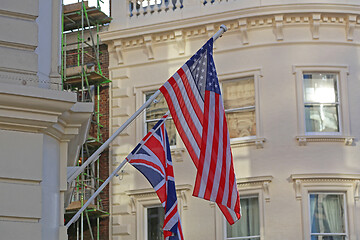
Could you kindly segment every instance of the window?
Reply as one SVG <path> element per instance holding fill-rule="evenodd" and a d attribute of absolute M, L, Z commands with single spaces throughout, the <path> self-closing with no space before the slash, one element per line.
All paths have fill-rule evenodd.
<path fill-rule="evenodd" d="M 215 240 L 263 240 L 265 235 L 264 216 L 264 212 L 265 202 L 270 202 L 270 194 L 269 192 L 270 184 L 273 178 L 272 176 L 258 176 L 256 177 L 241 178 L 237 179 L 237 185 L 240 196 L 241 212 L 242 214 L 241 219 L 232 225 L 229 225 L 221 211 L 214 205 L 215 211 L 216 233 Z"/>
<path fill-rule="evenodd" d="M 256 126 L 255 103 L 255 94 L 254 77 L 248 77 L 235 80 L 230 80 L 222 82 L 222 92 L 224 105 L 228 127 L 230 135 L 230 138 L 239 138 L 252 136 L 256 136 Z"/>
<path fill-rule="evenodd" d="M 226 239 L 236 240 L 245 239 L 247 240 L 260 239 L 260 224 L 259 205 L 259 201 L 257 196 L 250 196 L 248 197 L 241 197 L 240 201 L 241 207 L 241 211 L 242 215 L 241 220 L 232 225 L 227 224 L 227 234 Z"/>
<path fill-rule="evenodd" d="M 168 107 L 165 99 L 161 93 L 146 110 L 145 119 L 145 134 L 153 127 L 168 110 Z M 170 116 L 166 122 L 166 127 L 169 139 L 170 146 L 172 146 L 176 145 L 176 129 L 171 117 Z M 150 91 L 152 92 L 146 92 L 145 95 L 146 99 L 145 101 L 149 99 L 154 93 L 154 91 Z"/>
<path fill-rule="evenodd" d="M 146 210 L 146 217 L 147 225 L 146 223 L 147 233 L 147 239 L 150 240 L 162 240 L 164 239 L 163 232 L 163 227 L 165 212 L 163 207 L 161 206 L 158 206 L 154 207 L 147 207 Z"/>
<path fill-rule="evenodd" d="M 346 211 L 345 206 L 345 194 L 327 193 L 309 193 L 310 212 L 311 236 L 311 240 L 345 240 L 347 234 L 345 220 L 346 219 L 345 215 Z"/>
<path fill-rule="evenodd" d="M 347 145 L 353 145 L 354 137 L 350 136 L 350 132 L 349 109 L 347 95 L 347 84 L 348 66 L 325 66 L 293 66 L 293 72 L 295 75 L 297 94 L 298 126 L 298 134 L 296 137 L 301 145 L 306 145 L 307 142 L 343 142 Z"/>
<path fill-rule="evenodd" d="M 153 188 L 149 188 L 145 189 L 139 189 L 126 191 L 125 193 L 129 198 L 129 203 L 123 206 L 130 206 L 125 208 L 134 216 L 136 216 L 136 220 L 134 220 L 136 223 L 136 239 L 149 240 L 163 240 L 163 230 L 162 232 L 165 211 L 161 204 L 159 199 L 156 193 Z M 179 213 L 181 218 L 183 211 L 188 210 L 187 197 L 191 192 L 192 186 L 187 184 L 182 185 L 176 185 L 177 203 Z M 114 215 L 122 214 L 118 212 Z M 113 207 L 116 209 L 116 205 Z"/>
<path fill-rule="evenodd" d="M 354 240 L 359 232 L 356 217 L 360 210 L 359 200 L 360 178 L 360 174 L 344 174 L 339 173 L 335 174 L 294 174 L 290 176 L 294 183 L 295 195 L 297 200 L 301 201 L 302 215 L 302 223 L 304 240 Z"/>
<path fill-rule="evenodd" d="M 305 118 L 305 123 L 306 133 L 333 132 L 340 132 L 339 119 L 339 105 L 338 82 L 338 74 L 332 73 L 303 73 L 304 89 L 304 96 Z"/>

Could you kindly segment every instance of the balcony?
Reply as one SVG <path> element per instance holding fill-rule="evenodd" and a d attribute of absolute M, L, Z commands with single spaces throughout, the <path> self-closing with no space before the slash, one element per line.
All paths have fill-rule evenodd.
<path fill-rule="evenodd" d="M 172 25 L 174 29 L 181 24 L 181 27 L 190 27 L 196 25 L 214 23 L 231 19 L 252 17 L 262 15 L 266 15 L 288 13 L 307 12 L 311 13 L 316 12 L 329 12 L 340 11 L 344 13 L 354 14 L 355 12 L 359 12 L 360 2 L 356 0 L 350 0 L 345 3 L 341 0 L 267 0 L 124 0 L 112 2 L 112 16 L 114 19 L 109 30 L 122 30 L 143 27 L 142 31 L 146 31 L 146 26 L 151 26 L 152 30 L 160 28 L 167 28 Z"/>

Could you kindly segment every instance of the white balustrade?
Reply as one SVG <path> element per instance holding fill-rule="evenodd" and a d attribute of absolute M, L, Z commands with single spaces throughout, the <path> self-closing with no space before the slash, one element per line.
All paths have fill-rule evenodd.
<path fill-rule="evenodd" d="M 183 1 L 185 0 L 128 0 L 129 6 L 129 16 L 131 17 L 136 16 L 140 16 L 153 13 L 156 12 L 166 12 L 170 9 L 174 11 L 178 11 L 183 8 Z"/>

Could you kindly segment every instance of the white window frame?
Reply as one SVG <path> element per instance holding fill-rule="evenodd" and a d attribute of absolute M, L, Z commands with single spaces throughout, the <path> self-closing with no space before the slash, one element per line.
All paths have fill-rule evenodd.
<path fill-rule="evenodd" d="M 264 225 L 265 219 L 265 211 L 266 203 L 270 202 L 269 185 L 273 178 L 272 176 L 260 176 L 256 177 L 242 178 L 237 179 L 237 185 L 239 192 L 240 198 L 248 196 L 258 196 L 259 210 L 260 232 L 260 240 L 264 240 L 265 234 L 265 229 Z M 222 213 L 214 204 L 215 214 L 216 240 L 227 240 L 226 225 L 226 220 Z"/>
<path fill-rule="evenodd" d="M 147 205 L 143 207 L 143 217 L 144 235 L 142 239 L 147 240 L 151 240 L 149 239 L 148 238 L 148 223 L 147 225 L 148 220 L 148 216 L 147 211 L 149 208 L 162 207 L 161 204 L 157 204 L 153 205 Z"/>
<path fill-rule="evenodd" d="M 145 189 L 141 189 L 126 191 L 125 194 L 129 197 L 129 201 L 130 211 L 132 214 L 136 215 L 136 233 L 137 239 L 142 239 L 147 240 L 147 208 L 157 206 L 161 206 L 161 203 L 154 189 L 152 188 L 147 188 Z M 186 184 L 182 185 L 176 185 L 176 189 L 178 205 L 178 210 L 180 217 L 183 215 L 183 211 L 188 209 L 187 200 L 189 196 L 190 192 L 192 188 L 191 185 Z"/>
<path fill-rule="evenodd" d="M 256 238 L 260 240 L 261 238 L 261 233 L 260 235 L 261 228 L 261 226 L 259 230 L 259 235 L 254 236 L 250 236 L 238 237 L 227 238 L 227 233 L 226 231 L 227 227 L 227 223 L 225 219 L 224 224 L 225 235 L 224 238 L 226 240 L 238 240 L 252 238 Z M 240 201 L 241 203 L 241 199 L 247 199 L 256 197 L 258 199 L 259 215 L 259 221 L 261 216 L 260 211 L 260 205 L 259 193 L 256 194 L 241 194 Z"/>
<path fill-rule="evenodd" d="M 350 128 L 349 111 L 347 87 L 348 66 L 344 65 L 345 66 L 338 65 L 334 66 L 326 65 L 317 65 L 313 66 L 307 65 L 293 65 L 293 74 L 295 75 L 297 100 L 298 122 L 298 133 L 296 137 L 300 145 L 306 145 L 307 142 L 343 142 L 347 145 L 353 145 L 354 137 L 350 136 Z M 337 82 L 339 104 L 338 111 L 339 132 L 306 132 L 305 120 L 304 85 L 303 75 L 306 73 L 328 73 L 337 74 L 338 77 Z"/>
<path fill-rule="evenodd" d="M 295 195 L 297 200 L 301 201 L 302 211 L 302 221 L 304 237 L 304 240 L 311 240 L 310 204 L 309 193 L 326 193 L 345 194 L 346 204 L 345 211 L 346 218 L 345 222 L 347 230 L 347 240 L 355 240 L 357 234 L 360 234 L 359 225 L 360 221 L 356 219 L 356 214 L 360 214 L 360 174 L 294 174 L 290 176 L 294 183 Z"/>
<path fill-rule="evenodd" d="M 313 236 L 336 236 L 334 235 L 341 236 L 345 236 L 346 239 L 348 236 L 348 231 L 347 212 L 346 193 L 344 192 L 324 192 L 316 191 L 314 192 L 309 192 L 308 194 L 309 210 L 309 214 L 310 212 L 310 195 L 313 194 L 320 194 L 339 195 L 343 195 L 343 199 L 344 215 L 344 219 L 343 219 L 345 226 L 345 233 L 312 233 L 311 230 L 311 223 L 310 214 L 309 215 L 309 219 L 310 239 L 312 235 Z"/>
<path fill-rule="evenodd" d="M 149 120 L 146 119 L 146 108 L 144 111 L 143 117 L 144 115 L 144 120 L 143 125 L 144 123 L 143 130 L 143 136 L 145 136 L 150 129 L 147 129 L 147 124 L 150 122 L 156 122 L 160 120 L 160 117 L 159 119 Z M 144 104 L 146 101 L 146 95 L 151 92 L 155 93 L 157 89 L 153 90 L 152 90 L 144 92 L 143 95 L 144 99 L 143 100 Z M 170 145 L 171 150 L 172 149 L 176 148 L 176 147 L 178 144 L 179 138 L 177 133 L 176 136 L 176 144 L 174 145 Z M 172 120 L 172 117 L 169 116 L 167 119 L 168 120 Z"/>
<path fill-rule="evenodd" d="M 262 72 L 260 67 L 256 69 L 252 69 L 239 71 L 235 72 L 225 73 L 218 73 L 218 77 L 220 84 L 226 81 L 239 80 L 247 78 L 254 78 L 255 98 L 255 110 L 256 132 L 256 136 L 243 137 L 230 139 L 231 146 L 234 147 L 246 145 L 250 145 L 255 144 L 257 148 L 263 148 L 264 143 L 265 139 L 262 134 L 262 125 L 260 115 L 260 106 L 259 101 L 260 103 L 259 82 L 262 76 Z"/>
<path fill-rule="evenodd" d="M 154 85 L 150 85 L 134 87 L 134 93 L 136 97 L 136 109 L 139 109 L 145 102 L 146 97 L 146 93 L 153 91 L 157 91 L 162 85 L 158 84 L 152 84 Z M 181 139 L 179 134 L 176 134 L 176 145 L 174 145 L 170 146 L 171 151 L 172 155 L 174 161 L 179 162 L 183 161 L 183 153 L 185 153 L 185 147 Z M 143 111 L 143 113 L 139 115 L 139 116 L 136 121 L 135 126 L 136 124 L 136 137 L 137 141 L 139 141 L 143 138 L 146 133 L 146 124 L 145 120 L 146 116 L 145 115 L 145 111 Z"/>

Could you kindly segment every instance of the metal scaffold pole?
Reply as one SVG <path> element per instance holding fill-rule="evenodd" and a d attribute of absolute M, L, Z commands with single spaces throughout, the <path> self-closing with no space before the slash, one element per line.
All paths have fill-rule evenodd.
<path fill-rule="evenodd" d="M 83 132 L 86 139 L 85 144 L 79 143 L 77 156 L 79 157 L 74 165 L 67 166 L 75 169 L 84 165 L 89 157 L 102 143 L 101 107 L 100 102 L 103 86 L 112 81 L 105 77 L 101 68 L 102 64 L 99 59 L 103 56 L 100 50 L 100 41 L 98 33 L 101 29 L 100 26 L 110 23 L 111 18 L 101 11 L 100 6 L 100 0 L 98 0 L 96 6 L 88 6 L 88 1 L 79 0 L 75 4 L 63 5 L 62 46 L 62 64 L 61 73 L 64 89 L 78 93 L 78 102 L 94 102 L 94 110 L 91 119 L 91 127 L 88 125 L 89 132 Z M 77 175 L 75 186 L 73 184 L 69 185 L 70 198 L 68 207 L 64 211 L 68 219 L 75 214 L 78 209 L 88 204 L 85 210 L 81 214 L 81 221 L 78 221 L 74 230 L 74 237 L 79 240 L 86 239 L 88 235 L 92 240 L 96 239 L 100 239 L 100 217 L 110 216 L 103 208 L 100 197 L 89 201 L 89 197 L 97 190 L 100 185 L 100 161 L 99 156 L 90 164 L 86 164 L 82 173 Z M 94 224 L 93 218 L 96 218 L 96 227 Z"/>

